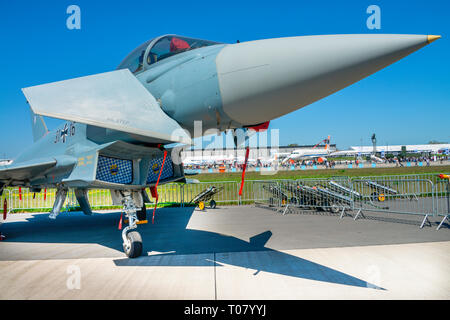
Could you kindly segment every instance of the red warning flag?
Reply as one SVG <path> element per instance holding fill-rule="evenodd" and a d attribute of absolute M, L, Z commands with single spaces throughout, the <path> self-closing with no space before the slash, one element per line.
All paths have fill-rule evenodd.
<path fill-rule="evenodd" d="M 150 187 L 151 194 L 153 198 L 157 198 L 158 197 L 157 193 L 157 189 L 153 186 L 154 187 Z"/>
<path fill-rule="evenodd" d="M 271 121 L 268 121 L 266 122 L 255 126 L 249 127 L 248 128 L 257 132 L 263 132 L 267 130 L 269 126 L 270 122 Z"/>
<path fill-rule="evenodd" d="M 247 147 L 246 150 L 245 160 L 243 168 L 241 183 L 240 189 L 239 192 L 239 196 L 243 195 L 242 194 L 244 183 L 245 177 L 245 173 L 248 159 L 249 155 L 249 147 Z"/>
<path fill-rule="evenodd" d="M 119 222 L 118 230 L 121 230 L 122 228 L 122 224 L 123 212 L 121 212 L 121 216 Z"/>
<path fill-rule="evenodd" d="M 5 197 L 3 205 L 3 220 L 6 220 L 7 216 L 7 200 Z"/>

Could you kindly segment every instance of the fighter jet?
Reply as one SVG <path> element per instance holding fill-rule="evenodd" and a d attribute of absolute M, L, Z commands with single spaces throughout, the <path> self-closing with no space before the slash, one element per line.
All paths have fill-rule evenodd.
<path fill-rule="evenodd" d="M 122 205 L 129 225 L 122 231 L 123 245 L 126 255 L 132 259 L 142 254 L 142 238 L 136 230 L 138 224 L 146 221 L 145 204 L 149 200 L 144 188 L 149 186 L 157 199 L 156 184 L 184 180 L 184 174 L 177 149 L 164 148 L 173 143 L 190 144 L 193 138 L 204 135 L 207 130 L 214 129 L 220 132 L 245 128 L 266 130 L 271 120 L 306 106 L 354 83 L 393 63 L 436 40 L 440 36 L 362 34 L 289 37 L 228 44 L 173 35 L 165 35 L 149 40 L 132 51 L 114 71 L 21 89 L 31 109 L 34 144 L 17 157 L 12 164 L 0 168 L 0 190 L 14 186 L 29 187 L 33 193 L 46 188 L 57 188 L 57 196 L 49 218 L 55 218 L 60 211 L 69 188 L 73 188 L 83 213 L 92 214 L 86 194 L 90 188 L 110 188 L 114 204 Z M 48 132 L 42 115 L 69 121 L 54 131 Z M 203 130 L 195 130 L 195 121 L 201 121 Z"/>

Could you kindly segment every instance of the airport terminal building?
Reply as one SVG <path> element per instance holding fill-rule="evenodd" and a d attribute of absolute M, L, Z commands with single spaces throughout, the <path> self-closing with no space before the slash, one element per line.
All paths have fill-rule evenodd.
<path fill-rule="evenodd" d="M 249 152 L 249 159 L 268 158 L 272 157 L 278 154 L 291 154 L 294 150 L 309 149 L 313 148 L 315 145 L 288 145 L 290 146 L 266 147 L 262 147 L 254 148 L 250 147 Z M 239 148 L 227 149 L 215 149 L 211 148 L 203 149 L 194 149 L 192 148 L 184 151 L 184 155 L 192 157 L 198 157 L 211 158 L 223 156 L 236 157 L 245 157 L 245 147 L 237 147 Z M 317 146 L 314 148 L 320 151 L 325 150 L 325 143 Z M 336 144 L 330 144 L 329 146 L 330 152 L 336 152 Z"/>
<path fill-rule="evenodd" d="M 407 153 L 434 154 L 449 154 L 450 148 L 450 144 L 423 144 L 419 145 L 394 145 L 376 146 L 376 153 L 394 154 L 396 155 L 401 153 L 404 148 Z M 374 150 L 374 146 L 351 146 L 347 153 L 357 155 L 359 154 L 364 155 L 372 154 Z M 347 151 L 340 151 L 343 153 Z"/>

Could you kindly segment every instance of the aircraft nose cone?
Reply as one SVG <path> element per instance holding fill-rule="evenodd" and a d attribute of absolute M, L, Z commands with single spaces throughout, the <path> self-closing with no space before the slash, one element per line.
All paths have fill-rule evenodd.
<path fill-rule="evenodd" d="M 427 37 L 428 43 L 430 43 L 436 40 L 441 38 L 441 36 L 439 35 L 428 35 Z"/>
<path fill-rule="evenodd" d="M 230 45 L 224 48 L 217 57 L 216 63 L 224 112 L 232 119 L 244 125 L 252 125 L 271 120 L 310 104 L 356 82 L 393 63 L 437 39 L 439 36 L 415 35 L 344 35 L 310 36 L 262 40 Z"/>

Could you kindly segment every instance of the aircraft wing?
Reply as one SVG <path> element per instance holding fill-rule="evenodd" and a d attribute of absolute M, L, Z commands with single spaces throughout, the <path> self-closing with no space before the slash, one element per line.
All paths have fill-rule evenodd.
<path fill-rule="evenodd" d="M 155 142 L 168 143 L 191 143 L 191 139 L 177 122 L 164 113 L 155 98 L 127 68 L 115 71 L 25 88 L 22 90 L 28 101 L 34 113 L 45 116 L 62 119 L 125 132 L 152 138 Z"/>
<path fill-rule="evenodd" d="M 45 158 L 43 159 L 35 159 L 35 160 L 17 163 L 18 164 L 13 163 L 10 165 L 4 166 L 0 166 L 0 184 L 3 183 L 18 181 L 22 182 L 28 180 L 41 174 L 46 170 L 55 166 L 57 162 L 54 158 Z"/>

